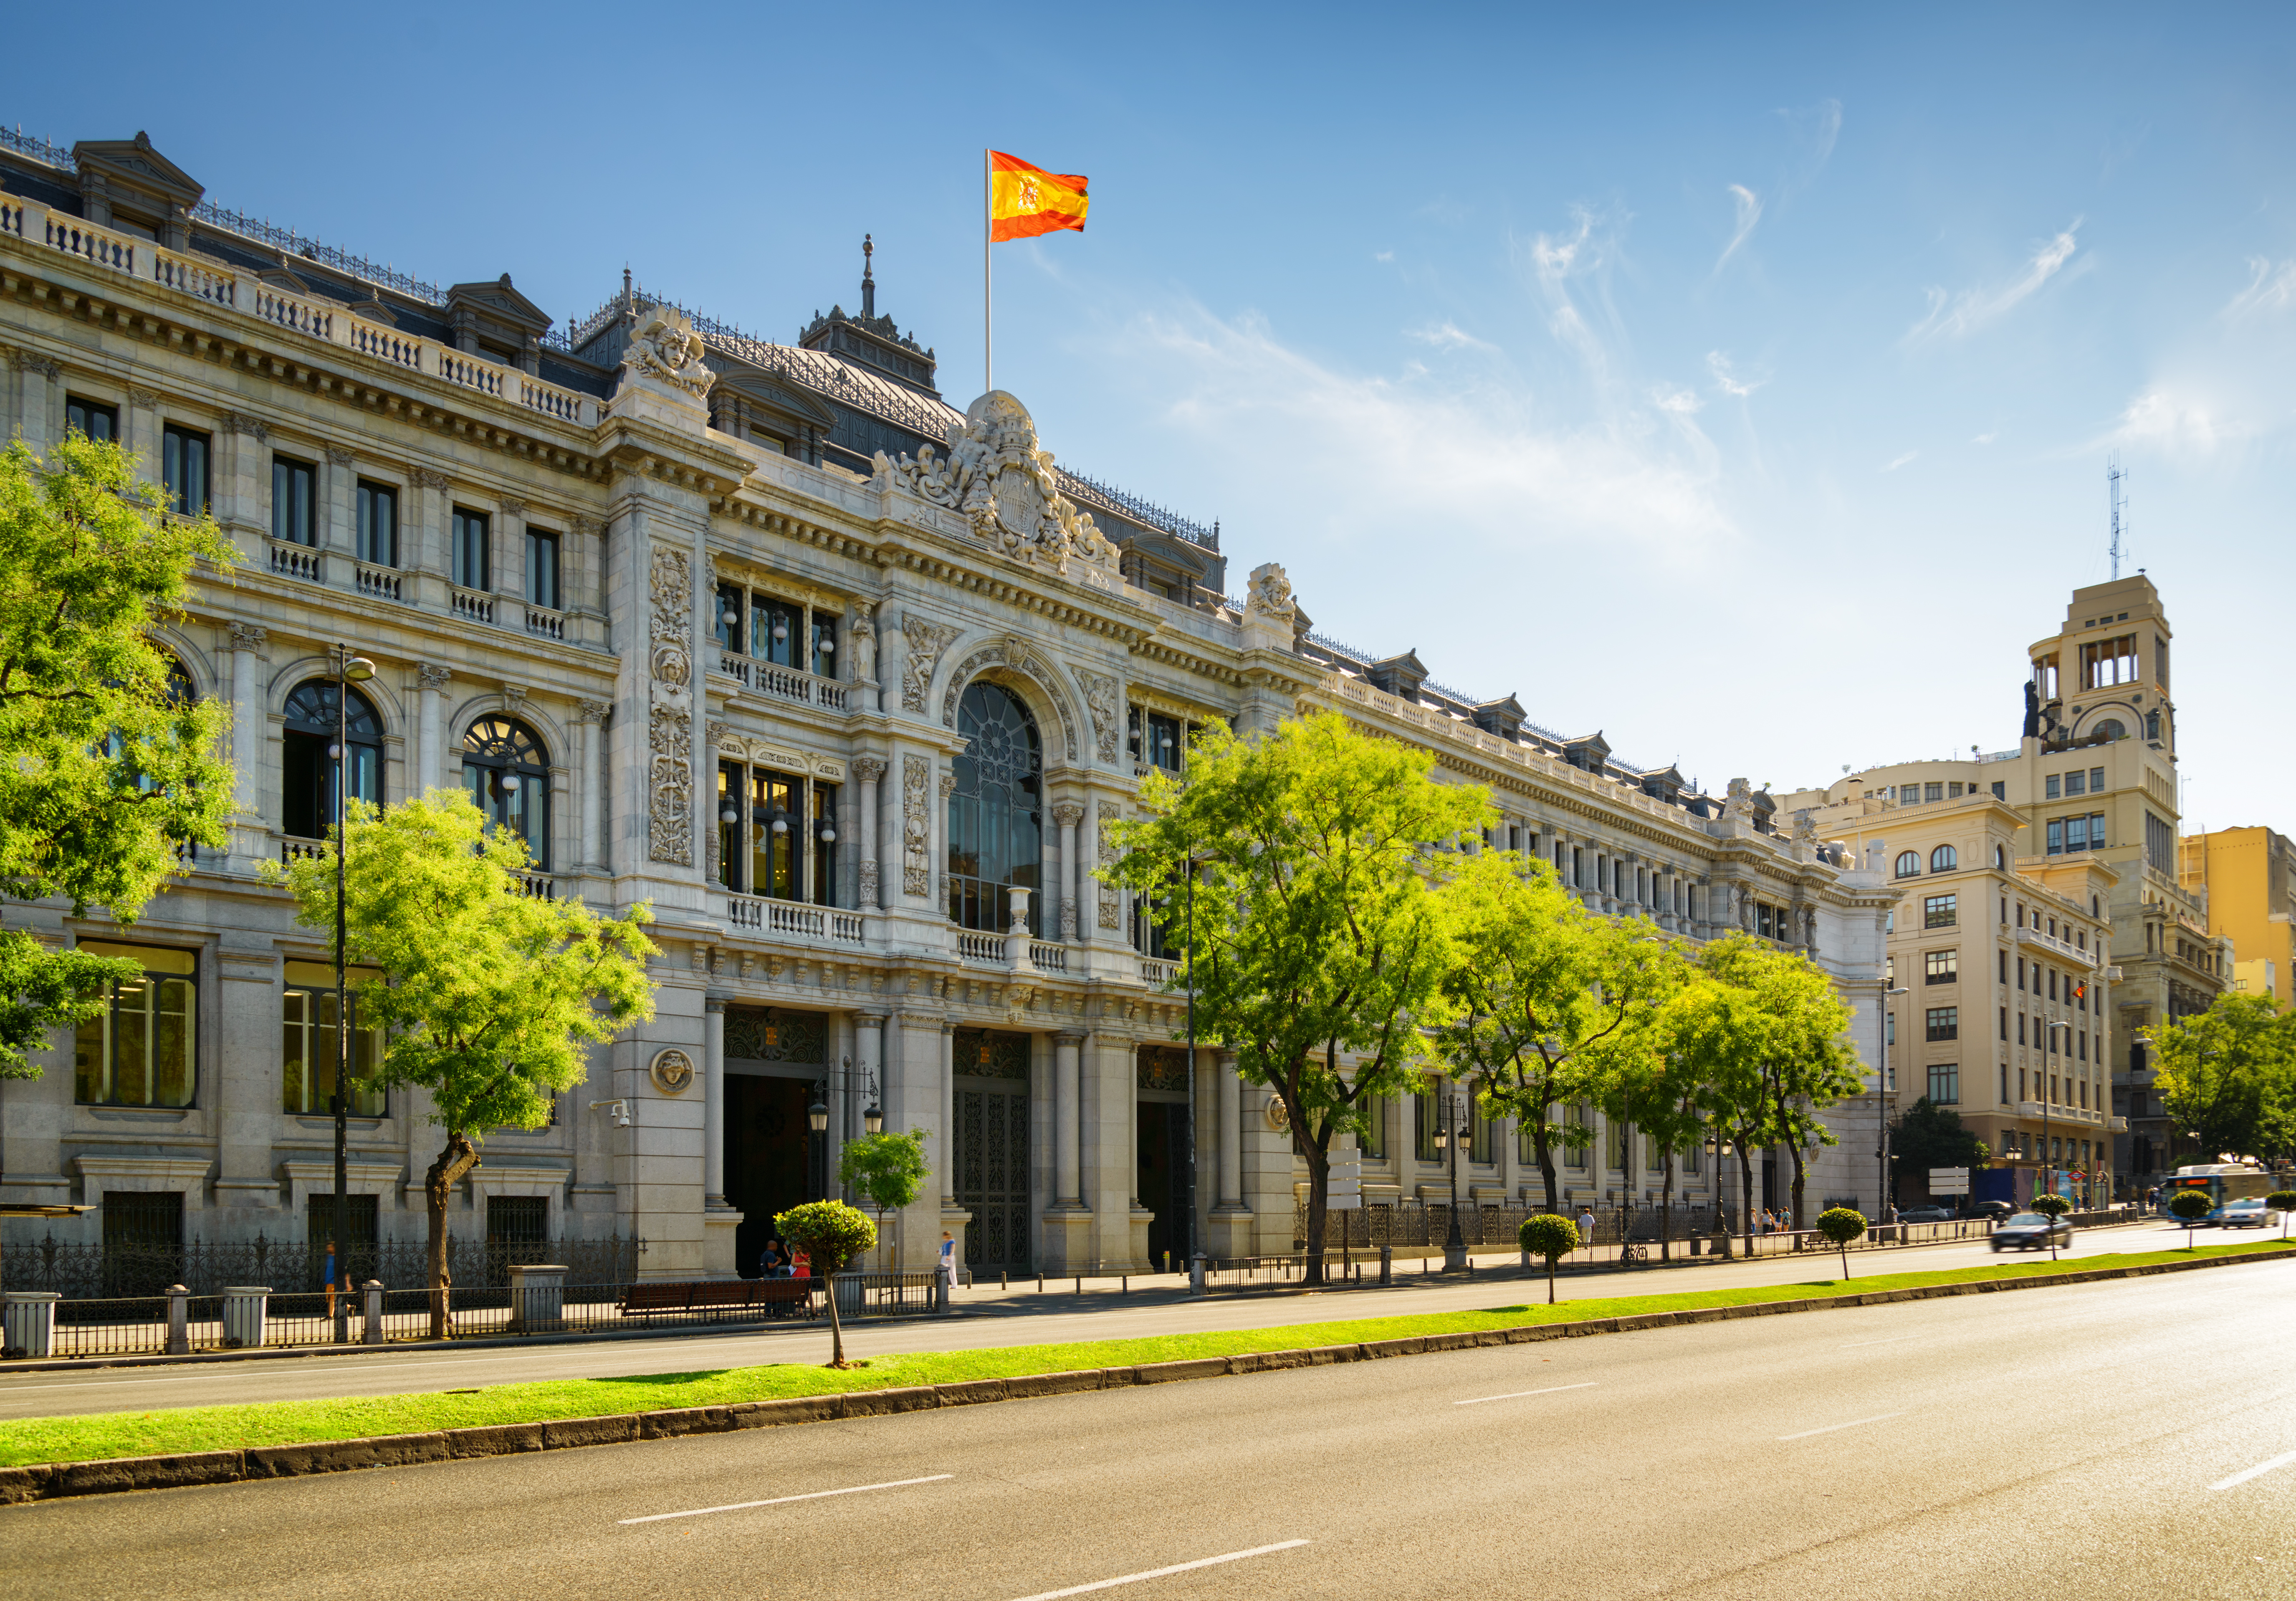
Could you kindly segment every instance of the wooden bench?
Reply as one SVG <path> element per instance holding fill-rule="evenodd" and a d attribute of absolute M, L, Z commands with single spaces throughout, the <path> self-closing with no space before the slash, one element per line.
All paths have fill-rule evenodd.
<path fill-rule="evenodd" d="M 761 1316 L 791 1315 L 803 1309 L 820 1285 L 812 1278 L 735 1278 L 697 1281 L 646 1281 L 630 1286 L 619 1306 L 622 1316 L 630 1317 L 708 1311 L 752 1311 Z"/>

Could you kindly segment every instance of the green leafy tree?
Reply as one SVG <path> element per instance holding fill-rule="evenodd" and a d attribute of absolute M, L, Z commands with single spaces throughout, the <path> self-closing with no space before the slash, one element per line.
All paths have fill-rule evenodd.
<path fill-rule="evenodd" d="M 152 644 L 151 631 L 183 604 L 195 562 L 233 562 L 238 554 L 210 519 L 166 517 L 161 490 L 135 480 L 131 459 L 117 447 L 71 434 L 42 460 L 18 441 L 0 456 L 0 891 L 19 900 L 65 899 L 77 917 L 99 905 L 119 924 L 132 924 L 172 873 L 184 843 L 221 847 L 232 802 L 233 769 L 215 755 L 226 730 L 226 707 L 174 694 L 168 657 Z M 0 931 L 0 1079 L 39 1077 L 27 1054 L 46 1047 L 53 1029 L 74 1026 L 100 1013 L 104 983 L 135 977 L 134 962 L 47 948 L 26 930 Z"/>
<path fill-rule="evenodd" d="M 2284 1229 L 2284 1240 L 2288 1237 L 2289 1212 L 2296 1208 L 2296 1191 L 2284 1189 L 2271 1192 L 2266 1197 L 2267 1205 L 2280 1213 Z"/>
<path fill-rule="evenodd" d="M 2283 1014 L 2271 996 L 2224 991 L 2206 1012 L 2163 1025 L 2152 1032 L 2156 1088 L 2175 1126 L 2198 1136 L 2203 1162 L 2216 1161 L 2219 1154 L 2261 1158 L 2284 1152 L 2296 1137 L 2296 1014 Z"/>
<path fill-rule="evenodd" d="M 1895 1167 L 1893 1173 L 1908 1170 L 1925 1178 L 1931 1169 L 1965 1167 L 1974 1171 L 1990 1160 L 1991 1151 L 1983 1140 L 1964 1127 L 1957 1112 L 1936 1105 L 1926 1095 L 1916 1099 L 1890 1126 L 1890 1146 Z M 1896 1186 L 1893 1181 L 1890 1200 L 1895 1200 Z"/>
<path fill-rule="evenodd" d="M 1681 947 L 1660 935 L 1654 925 L 1640 918 L 1621 924 L 1620 969 L 1617 981 L 1642 995 L 1644 1003 L 1629 1014 L 1628 1025 L 1607 1042 L 1600 1055 L 1604 1071 L 1599 1099 L 1607 1117 L 1658 1154 L 1663 1178 L 1659 1231 L 1662 1260 L 1670 1257 L 1672 1195 L 1677 1152 L 1703 1137 L 1705 1090 L 1698 1076 L 1698 1058 L 1692 1053 L 1677 1051 L 1669 1022 L 1668 1004 L 1688 984 L 1693 971 Z"/>
<path fill-rule="evenodd" d="M 1861 1236 L 1866 1230 L 1866 1220 L 1861 1213 L 1852 1208 L 1837 1207 L 1825 1210 L 1816 1219 L 1816 1228 L 1840 1250 L 1845 1282 L 1850 1276 L 1847 1263 L 1846 1248 L 1848 1244 Z"/>
<path fill-rule="evenodd" d="M 835 1276 L 876 1245 L 877 1228 L 865 1214 L 841 1201 L 825 1200 L 803 1203 L 776 1215 L 774 1222 L 783 1239 L 806 1252 L 816 1275 L 824 1282 L 832 1334 L 832 1368 L 848 1367 L 843 1350 Z"/>
<path fill-rule="evenodd" d="M 2187 1250 L 2193 1247 L 2192 1232 L 2194 1225 L 2214 1210 L 2214 1204 L 2206 1192 L 2200 1190 L 2185 1190 L 2176 1194 L 2169 1200 L 2169 1210 L 2176 1217 L 2185 1221 L 2187 1227 Z"/>
<path fill-rule="evenodd" d="M 1550 1305 L 1555 1301 L 1554 1274 L 1559 1258 L 1579 1247 L 1579 1235 L 1573 1219 L 1548 1212 L 1527 1218 L 1519 1229 L 1519 1241 L 1524 1252 L 1543 1257 L 1546 1260 Z"/>
<path fill-rule="evenodd" d="M 447 1335 L 447 1212 L 454 1186 L 480 1161 L 478 1146 L 489 1129 L 543 1127 L 549 1121 L 555 1094 L 584 1080 L 588 1045 L 605 1042 L 654 1011 L 645 962 L 656 950 L 644 932 L 650 908 L 640 904 L 619 917 L 602 917 L 577 899 L 549 899 L 526 894 L 521 876 L 531 868 L 523 841 L 507 829 L 489 831 L 480 812 L 461 792 L 436 791 L 381 813 L 356 800 L 346 810 L 345 907 L 348 956 L 380 972 L 355 989 L 364 1022 L 390 1031 L 373 1084 L 425 1088 L 445 1143 L 425 1174 L 432 1337 Z M 332 928 L 335 904 L 334 861 L 314 855 L 285 867 L 305 924 Z"/>
<path fill-rule="evenodd" d="M 2044 1193 L 2034 1197 L 2031 1203 L 2032 1210 L 2053 1221 L 2068 1214 L 2072 1209 L 2072 1203 L 2064 1196 L 2053 1193 Z M 2058 1251 L 2056 1236 L 2053 1231 L 2049 1236 L 2052 1260 L 2057 1260 Z"/>
<path fill-rule="evenodd" d="M 1480 1082 L 1481 1100 L 1493 1117 L 1513 1116 L 1532 1142 L 1550 1211 L 1560 1207 L 1555 1148 L 1584 1148 L 1590 1129 L 1561 1115 L 1571 1103 L 1599 1101 L 1625 1061 L 1642 1053 L 1642 1030 L 1664 993 L 1658 963 L 1638 950 L 1638 941 L 1655 938 L 1655 927 L 1642 920 L 1620 922 L 1593 915 L 1558 883 L 1546 865 L 1510 853 L 1485 852 L 1464 861 L 1442 891 L 1454 953 L 1441 982 L 1447 1012 L 1435 1031 L 1439 1052 Z"/>
<path fill-rule="evenodd" d="M 879 1210 L 880 1219 L 888 1211 L 898 1213 L 914 1203 L 922 1193 L 923 1182 L 930 1171 L 923 1152 L 925 1136 L 922 1130 L 887 1131 L 854 1139 L 844 1146 L 840 1163 L 840 1181 L 845 1186 L 865 1195 Z"/>
<path fill-rule="evenodd" d="M 1365 1131 L 1365 1104 L 1418 1088 L 1425 1029 L 1441 1022 L 1439 981 L 1452 958 L 1435 891 L 1462 858 L 1438 844 L 1483 827 L 1491 814 L 1485 791 L 1433 782 L 1431 753 L 1357 732 L 1335 714 L 1317 713 L 1249 743 L 1218 724 L 1209 725 L 1193 744 L 1184 784 L 1152 769 L 1142 784 L 1143 818 L 1117 825 L 1111 834 L 1122 854 L 1108 875 L 1159 900 L 1174 895 L 1195 874 L 1193 948 L 1183 953 L 1182 981 L 1194 989 L 1198 1030 L 1234 1049 L 1244 1081 L 1274 1088 L 1309 1170 L 1306 1282 L 1322 1284 L 1331 1141 L 1342 1130 Z"/>

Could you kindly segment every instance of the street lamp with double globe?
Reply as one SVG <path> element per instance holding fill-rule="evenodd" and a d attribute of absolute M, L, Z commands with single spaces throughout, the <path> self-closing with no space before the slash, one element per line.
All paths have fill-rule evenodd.
<path fill-rule="evenodd" d="M 347 876 L 344 839 L 349 685 L 373 679 L 376 669 L 371 660 L 353 654 L 349 645 L 338 643 L 332 652 L 338 710 L 336 739 L 332 751 L 334 771 L 334 855 L 336 863 L 334 961 L 336 1055 L 332 1099 L 334 1142 L 333 1252 L 335 1342 L 349 1343 L 348 1162 L 348 1091 L 351 1031 L 346 983 L 347 918 L 344 905 Z"/>

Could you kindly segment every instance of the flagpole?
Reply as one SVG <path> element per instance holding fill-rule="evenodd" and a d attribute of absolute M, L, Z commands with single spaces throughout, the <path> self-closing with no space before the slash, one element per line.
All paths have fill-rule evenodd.
<path fill-rule="evenodd" d="M 993 206 L 993 185 L 990 165 L 990 152 L 984 148 L 984 393 L 993 390 L 993 351 L 991 310 L 991 282 L 990 252 Z"/>

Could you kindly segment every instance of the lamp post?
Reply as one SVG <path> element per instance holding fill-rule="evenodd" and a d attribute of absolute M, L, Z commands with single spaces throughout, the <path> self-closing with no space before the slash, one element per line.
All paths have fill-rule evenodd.
<path fill-rule="evenodd" d="M 336 894 L 333 952 L 337 1047 L 332 1099 L 334 1166 L 333 1229 L 335 1289 L 335 1342 L 349 1344 L 348 1191 L 348 1093 L 350 1031 L 346 981 L 347 919 L 345 907 L 347 873 L 344 838 L 348 761 L 348 702 L 350 684 L 370 680 L 376 671 L 371 660 L 353 654 L 349 645 L 339 643 L 331 651 L 338 702 L 337 734 L 334 747 L 334 853 L 336 860 Z"/>
<path fill-rule="evenodd" d="M 1466 1267 L 1466 1248 L 1458 1217 L 1458 1145 L 1468 1132 L 1459 1093 L 1454 1090 L 1448 1094 L 1436 1129 L 1436 1143 L 1447 1159 L 1450 1195 L 1445 1254 L 1446 1272 Z"/>
<path fill-rule="evenodd" d="M 1710 1131 L 1706 1141 L 1714 1159 L 1714 1190 L 1716 1200 L 1715 1252 L 1726 1260 L 1731 1255 L 1726 1204 L 1723 1199 L 1725 1189 L 1723 1174 L 1725 1164 L 1736 1154 L 1734 1142 L 1725 1137 L 1718 1127 Z"/>
<path fill-rule="evenodd" d="M 1894 1221 L 1888 1216 L 1893 1201 L 1893 1186 L 1890 1182 L 1890 1167 L 1889 1113 L 1893 1090 L 1889 1066 L 1889 1045 L 1893 1028 L 1894 1014 L 1886 1005 L 1887 1000 L 1909 994 L 1908 988 L 1900 987 L 1882 991 L 1885 1006 L 1881 1052 L 1881 1070 L 1876 1081 L 1877 1121 L 1879 1128 L 1877 1155 L 1880 1166 L 1878 1210 L 1882 1221 Z"/>

